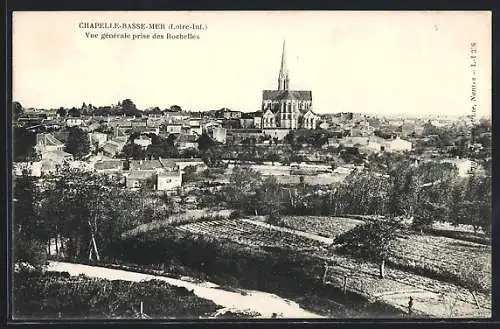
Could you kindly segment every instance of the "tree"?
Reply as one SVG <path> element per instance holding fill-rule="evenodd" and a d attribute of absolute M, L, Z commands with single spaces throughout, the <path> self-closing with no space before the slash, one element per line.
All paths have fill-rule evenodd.
<path fill-rule="evenodd" d="M 119 182 L 115 179 L 106 175 L 101 175 L 72 168 L 64 165 L 46 184 L 44 188 L 42 214 L 43 218 L 50 218 L 52 236 L 60 237 L 65 254 L 75 260 L 80 260 L 84 258 L 100 260 L 104 254 L 118 237 L 118 230 L 123 228 L 123 222 L 131 215 L 136 215 L 137 203 L 127 197 L 127 192 L 119 189 Z"/>
<path fill-rule="evenodd" d="M 196 181 L 197 177 L 196 172 L 196 167 L 194 166 L 188 165 L 190 166 L 186 166 L 183 171 L 182 180 L 183 184 L 189 182 L 191 182 Z"/>
<path fill-rule="evenodd" d="M 50 222 L 45 222 L 38 214 L 38 189 L 35 183 L 35 179 L 25 172 L 20 176 L 15 176 L 13 180 L 13 256 L 14 262 L 26 262 L 36 267 L 44 267 L 47 256 L 46 250 L 48 239 L 48 234 Z"/>
<path fill-rule="evenodd" d="M 14 121 L 15 121 L 24 114 L 24 109 L 20 103 L 16 101 L 15 100 L 12 104 L 12 117 Z"/>
<path fill-rule="evenodd" d="M 90 141 L 87 133 L 81 129 L 77 127 L 70 127 L 69 130 L 69 134 L 68 139 L 66 143 L 65 151 L 72 154 L 75 158 L 80 159 L 89 154 L 90 150 Z"/>
<path fill-rule="evenodd" d="M 172 105 L 169 110 L 171 112 L 182 112 L 182 108 L 180 106 L 176 105 Z"/>
<path fill-rule="evenodd" d="M 141 146 L 129 141 L 123 148 L 121 152 L 121 156 L 127 158 L 131 158 L 135 160 L 142 160 L 146 157 L 146 153 L 145 152 L 142 148 Z"/>
<path fill-rule="evenodd" d="M 13 127 L 13 145 L 14 161 L 24 162 L 25 161 L 32 161 L 36 156 L 35 151 L 36 139 L 36 135 L 32 132 L 23 127 Z"/>
<path fill-rule="evenodd" d="M 65 108 L 61 107 L 60 108 L 56 110 L 56 114 L 60 116 L 61 117 L 65 117 L 67 114 L 67 112 Z"/>
<path fill-rule="evenodd" d="M 179 157 L 179 153 L 177 149 L 174 144 L 174 140 L 169 136 L 169 138 L 164 138 L 153 134 L 149 137 L 152 139 L 152 144 L 148 146 L 145 152 L 145 156 L 147 157 L 160 158 L 158 157 L 171 158 Z"/>
<path fill-rule="evenodd" d="M 81 110 L 74 107 L 69 110 L 68 109 L 67 115 L 73 117 L 80 117 L 81 115 Z"/>
<path fill-rule="evenodd" d="M 256 195 L 255 197 L 260 214 L 267 215 L 272 224 L 276 224 L 282 211 L 281 194 L 281 189 L 275 177 L 273 176 L 269 176 L 263 181 L 261 185 L 256 188 Z"/>
<path fill-rule="evenodd" d="M 233 167 L 233 171 L 229 178 L 230 183 L 225 190 L 225 195 L 224 197 L 231 206 L 237 209 L 240 209 L 248 213 L 256 213 L 259 208 L 256 202 L 256 191 L 262 182 L 262 178 L 260 174 L 251 168 L 237 167 Z"/>
<path fill-rule="evenodd" d="M 140 116 L 141 114 L 139 110 L 138 110 L 136 106 L 131 99 L 126 99 L 121 102 L 121 106 L 123 113 L 127 116 Z"/>
<path fill-rule="evenodd" d="M 214 141 L 206 133 L 202 133 L 202 134 L 198 139 L 198 149 L 202 152 L 204 152 L 213 147 L 216 145 Z"/>
<path fill-rule="evenodd" d="M 385 262 L 387 258 L 391 253 L 393 246 L 401 227 L 400 223 L 394 219 L 386 219 L 384 220 L 374 220 L 368 223 L 359 225 L 335 238 L 333 245 L 339 245 L 340 251 L 349 253 L 370 260 L 375 260 L 379 262 L 380 278 L 385 278 Z"/>

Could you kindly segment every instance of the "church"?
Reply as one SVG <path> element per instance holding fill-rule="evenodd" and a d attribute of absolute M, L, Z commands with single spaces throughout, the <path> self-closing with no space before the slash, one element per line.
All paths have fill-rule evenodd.
<path fill-rule="evenodd" d="M 290 90 L 290 81 L 289 74 L 286 63 L 286 55 L 285 42 L 283 42 L 281 65 L 278 78 L 278 86 L 277 90 L 263 90 L 262 105 L 262 128 L 273 128 L 296 129 L 302 128 L 307 129 L 315 129 L 319 118 L 312 110 L 312 92 L 307 90 Z"/>

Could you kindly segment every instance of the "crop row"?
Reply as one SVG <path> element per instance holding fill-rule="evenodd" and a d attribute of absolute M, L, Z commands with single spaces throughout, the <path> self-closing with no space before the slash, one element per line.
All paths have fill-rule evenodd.
<path fill-rule="evenodd" d="M 219 220 L 207 222 L 201 222 L 188 224 L 177 227 L 177 229 L 197 234 L 209 235 L 221 239 L 229 239 L 236 242 L 249 245 L 269 247 L 291 248 L 295 250 L 320 250 L 327 246 L 316 241 L 287 232 L 283 232 L 270 229 L 243 221 L 235 219 L 233 220 L 228 219 L 226 220 Z"/>

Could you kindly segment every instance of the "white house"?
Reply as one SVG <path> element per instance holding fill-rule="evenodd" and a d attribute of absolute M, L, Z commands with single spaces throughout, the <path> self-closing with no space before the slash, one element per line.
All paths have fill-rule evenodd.
<path fill-rule="evenodd" d="M 166 127 L 166 129 L 167 133 L 172 134 L 180 134 L 182 130 L 182 124 L 168 124 Z"/>
<path fill-rule="evenodd" d="M 212 131 L 212 136 L 214 140 L 225 145 L 227 136 L 226 132 L 226 129 L 224 128 L 214 128 Z"/>
<path fill-rule="evenodd" d="M 262 128 L 262 117 L 260 116 L 256 116 L 254 117 L 253 118 L 253 124 L 255 128 Z"/>
<path fill-rule="evenodd" d="M 454 164 L 457 168 L 459 177 L 466 177 L 471 174 L 472 171 L 476 168 L 478 168 L 478 164 L 475 162 L 469 159 L 446 159 L 441 161 L 441 163 L 449 163 Z"/>
<path fill-rule="evenodd" d="M 156 189 L 160 191 L 167 191 L 174 190 L 182 185 L 182 172 L 180 169 L 177 171 L 170 172 L 168 171 L 160 173 L 157 174 L 157 180 Z"/>
<path fill-rule="evenodd" d="M 146 148 L 150 145 L 152 144 L 152 139 L 146 136 L 141 135 L 139 138 L 134 139 L 134 144 L 138 145 L 145 149 Z"/>
<path fill-rule="evenodd" d="M 409 141 L 404 140 L 399 138 L 399 136 L 394 139 L 386 141 L 385 150 L 389 152 L 398 152 L 411 151 L 412 149 L 412 143 Z"/>
<path fill-rule="evenodd" d="M 66 121 L 66 125 L 69 127 L 80 126 L 83 124 L 83 120 L 80 118 L 68 118 Z"/>
<path fill-rule="evenodd" d="M 100 147 L 103 147 L 104 145 L 107 141 L 107 134 L 103 133 L 95 132 L 93 132 L 89 134 L 90 140 L 92 145 L 97 144 L 99 148 Z"/>
<path fill-rule="evenodd" d="M 57 139 L 53 134 L 47 133 L 43 133 L 41 134 L 37 134 L 36 137 L 36 145 L 35 147 L 36 151 L 41 153 L 45 152 L 56 151 L 63 151 L 65 146 L 64 143 Z"/>

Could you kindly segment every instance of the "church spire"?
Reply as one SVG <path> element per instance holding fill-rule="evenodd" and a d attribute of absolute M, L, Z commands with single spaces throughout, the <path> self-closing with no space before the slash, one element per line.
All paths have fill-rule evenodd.
<path fill-rule="evenodd" d="M 289 85 L 289 81 L 288 70 L 286 66 L 286 56 L 285 41 L 283 41 L 283 45 L 281 63 L 278 82 L 278 90 L 288 90 Z"/>

